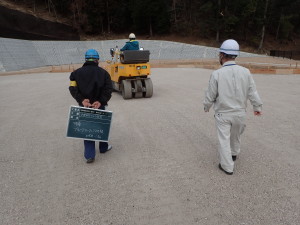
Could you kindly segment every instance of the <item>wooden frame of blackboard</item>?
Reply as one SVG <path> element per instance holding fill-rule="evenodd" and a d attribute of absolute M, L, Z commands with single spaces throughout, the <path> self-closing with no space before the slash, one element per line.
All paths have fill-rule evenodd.
<path fill-rule="evenodd" d="M 83 107 L 77 106 L 70 106 L 69 111 L 67 125 L 66 133 L 66 137 L 69 138 L 79 139 L 95 141 L 108 142 L 110 133 L 111 124 L 113 115 L 112 111 L 96 109 Z M 78 126 L 78 124 L 80 128 L 82 122 L 90 122 L 92 121 L 88 121 L 77 118 L 78 119 L 73 119 L 71 113 L 72 109 L 79 113 L 80 112 L 93 114 L 97 116 L 96 120 L 100 116 L 104 114 L 110 114 L 110 116 L 109 125 L 106 124 L 106 131 L 108 130 L 107 134 L 105 139 L 99 138 L 94 138 L 90 136 L 92 136 L 90 133 L 89 137 L 83 137 L 78 134 L 78 132 L 75 136 L 74 132 L 77 133 L 74 131 L 72 132 L 70 131 L 71 127 Z M 93 124 L 98 123 L 100 122 L 93 122 Z M 99 134 L 100 131 L 96 130 Z M 95 132 L 95 128 L 93 129 Z"/>

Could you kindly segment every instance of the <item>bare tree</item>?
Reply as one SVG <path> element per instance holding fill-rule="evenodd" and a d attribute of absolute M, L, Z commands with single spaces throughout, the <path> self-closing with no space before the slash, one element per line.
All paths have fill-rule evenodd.
<path fill-rule="evenodd" d="M 216 42 L 219 42 L 220 38 L 220 20 L 219 18 L 221 14 L 222 16 L 221 7 L 221 0 L 218 0 L 218 5 L 217 20 L 217 27 L 216 38 Z"/>
<path fill-rule="evenodd" d="M 262 32 L 261 33 L 261 38 L 259 46 L 258 51 L 262 51 L 264 40 L 265 35 L 266 19 L 268 6 L 269 0 L 266 0 L 265 5 L 263 20 Z"/>
<path fill-rule="evenodd" d="M 174 13 L 174 21 L 176 27 L 177 24 L 177 20 L 176 5 L 176 0 L 173 0 L 172 3 L 172 9 Z"/>
<path fill-rule="evenodd" d="M 108 0 L 106 0 L 106 4 L 107 18 L 107 32 L 110 33 L 110 18 L 109 9 L 109 5 Z"/>

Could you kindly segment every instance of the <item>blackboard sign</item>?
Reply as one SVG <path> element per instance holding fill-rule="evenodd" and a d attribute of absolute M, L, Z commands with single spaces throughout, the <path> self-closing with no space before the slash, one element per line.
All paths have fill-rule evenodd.
<path fill-rule="evenodd" d="M 97 141 L 108 142 L 110 129 L 111 125 L 112 116 L 112 112 L 110 111 L 95 109 L 76 106 L 70 106 L 69 117 L 67 131 L 67 137 L 76 138 L 80 138 L 86 140 L 92 140 Z"/>

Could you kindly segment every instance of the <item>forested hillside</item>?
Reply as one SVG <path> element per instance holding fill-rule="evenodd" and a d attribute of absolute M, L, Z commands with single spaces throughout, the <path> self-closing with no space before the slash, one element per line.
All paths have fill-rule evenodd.
<path fill-rule="evenodd" d="M 264 48 L 264 42 L 266 38 L 273 41 L 284 44 L 291 43 L 295 44 L 295 40 L 299 39 L 300 31 L 300 0 L 186 0 L 5 0 L 13 3 L 29 7 L 33 13 L 42 9 L 56 19 L 62 18 L 73 26 L 83 35 L 99 35 L 104 36 L 110 34 L 126 34 L 130 32 L 149 37 L 164 35 L 175 35 L 183 37 L 195 37 L 204 39 L 213 40 L 217 43 L 227 38 L 234 38 L 242 42 L 261 50 Z"/>

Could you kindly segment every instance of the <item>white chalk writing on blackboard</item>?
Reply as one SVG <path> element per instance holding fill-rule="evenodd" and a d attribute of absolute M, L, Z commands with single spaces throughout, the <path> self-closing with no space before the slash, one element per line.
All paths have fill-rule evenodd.
<path fill-rule="evenodd" d="M 81 126 L 81 122 L 79 120 L 78 122 L 74 122 L 72 123 L 76 126 L 80 126 L 79 127 Z"/>
<path fill-rule="evenodd" d="M 80 128 L 76 127 L 75 126 L 74 131 L 78 132 L 89 133 L 99 133 L 103 134 L 103 130 L 99 129 L 94 129 Z"/>

